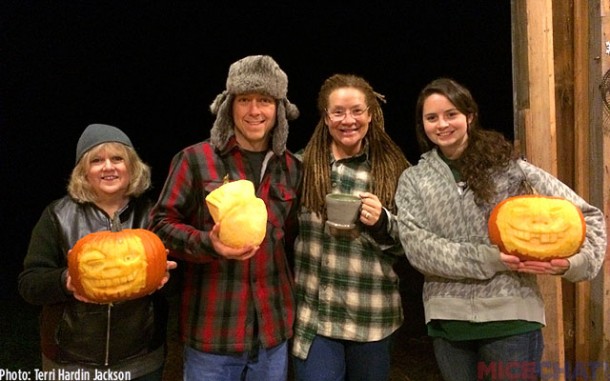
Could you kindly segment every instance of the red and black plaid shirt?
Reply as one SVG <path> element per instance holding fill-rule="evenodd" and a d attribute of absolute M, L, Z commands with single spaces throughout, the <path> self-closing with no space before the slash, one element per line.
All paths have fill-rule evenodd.
<path fill-rule="evenodd" d="M 292 246 L 298 228 L 297 215 L 302 174 L 300 162 L 288 151 L 280 157 L 270 152 L 263 166 L 262 174 L 253 172 L 233 136 L 223 151 L 216 151 L 207 141 L 185 148 L 173 158 L 169 174 L 158 201 L 151 213 L 151 228 L 164 242 L 173 256 L 184 261 L 184 274 L 180 323 L 182 338 L 187 345 L 205 352 L 228 353 L 247 352 L 260 345 L 269 348 L 291 338 L 295 307 L 292 272 L 288 257 L 292 255 Z M 266 202 L 268 214 L 267 232 L 258 252 L 247 261 L 226 260 L 215 253 L 208 236 L 214 222 L 205 203 L 205 197 L 222 184 L 225 176 L 231 180 L 260 178 L 260 182 L 255 194 Z"/>

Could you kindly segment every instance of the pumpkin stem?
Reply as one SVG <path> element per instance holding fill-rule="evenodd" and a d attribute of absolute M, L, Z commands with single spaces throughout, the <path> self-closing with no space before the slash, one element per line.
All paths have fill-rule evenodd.
<path fill-rule="evenodd" d="M 122 225 L 120 220 L 120 216 L 118 212 L 119 211 L 115 212 L 111 220 L 111 232 L 120 232 L 122 229 Z"/>

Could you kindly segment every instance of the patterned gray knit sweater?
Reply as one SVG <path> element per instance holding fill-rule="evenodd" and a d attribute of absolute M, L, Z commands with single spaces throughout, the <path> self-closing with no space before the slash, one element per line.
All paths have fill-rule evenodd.
<path fill-rule="evenodd" d="M 606 247 L 606 233 L 603 212 L 587 203 L 566 185 L 541 169 L 521 160 L 512 163 L 508 171 L 497 177 L 496 182 L 498 192 L 496 200 L 488 207 L 478 207 L 474 202 L 473 194 L 469 189 L 462 190 L 456 183 L 449 167 L 439 156 L 435 149 L 423 154 L 417 165 L 406 169 L 400 178 L 396 195 L 401 243 L 411 264 L 426 276 L 423 294 L 426 322 L 436 319 L 461 320 L 479 322 L 517 319 L 545 323 L 543 301 L 536 282 L 536 276 L 509 271 L 500 259 L 500 252 L 497 246 L 490 244 L 487 231 L 487 220 L 491 210 L 496 203 L 506 198 L 523 192 L 524 175 L 539 194 L 565 197 L 581 209 L 586 223 L 586 238 L 579 252 L 569 258 L 570 268 L 562 277 L 572 282 L 595 278 L 603 263 Z"/>

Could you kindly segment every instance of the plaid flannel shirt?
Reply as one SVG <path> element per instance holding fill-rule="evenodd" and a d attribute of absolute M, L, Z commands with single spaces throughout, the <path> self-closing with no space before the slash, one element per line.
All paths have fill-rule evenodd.
<path fill-rule="evenodd" d="M 397 258 L 404 255 L 399 243 L 396 216 L 389 213 L 388 230 L 394 241 L 393 245 L 382 245 L 376 242 L 361 223 L 356 224 L 361 233 L 355 239 L 337 238 L 330 235 L 324 221 L 314 213 L 302 209 L 299 215 L 299 233 L 295 245 L 295 273 L 297 289 L 297 315 L 292 353 L 302 359 L 306 358 L 315 335 L 361 342 L 377 341 L 390 335 L 402 324 L 403 318 L 398 276 L 392 268 Z M 366 150 L 361 155 L 339 160 L 331 159 L 331 180 L 333 193 L 357 194 L 371 189 L 370 165 Z"/>
<path fill-rule="evenodd" d="M 267 232 L 259 250 L 251 259 L 245 261 L 227 260 L 215 253 L 209 238 L 209 232 L 215 224 L 204 201 L 207 195 L 222 184 L 226 174 L 230 180 L 251 179 L 262 174 L 252 172 L 233 136 L 222 152 L 216 151 L 207 141 L 185 148 L 173 158 L 169 175 L 158 201 L 152 211 L 152 229 L 164 242 L 174 256 L 185 261 L 180 322 L 181 337 L 186 344 L 203 352 L 228 353 L 241 353 L 255 350 L 259 344 L 266 348 L 275 346 L 291 337 L 294 317 L 294 283 L 289 263 L 287 249 L 291 249 L 298 227 L 296 214 L 302 174 L 300 162 L 289 151 L 278 157 L 270 150 L 263 164 L 262 176 L 255 194 L 266 202 L 268 214 Z"/>

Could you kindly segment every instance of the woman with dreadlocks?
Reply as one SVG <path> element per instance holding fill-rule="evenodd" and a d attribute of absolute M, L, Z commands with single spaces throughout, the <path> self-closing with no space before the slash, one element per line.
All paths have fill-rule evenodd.
<path fill-rule="evenodd" d="M 403 255 L 398 237 L 394 198 L 398 177 L 409 165 L 401 150 L 385 132 L 383 114 L 379 102 L 385 100 L 363 78 L 352 75 L 335 74 L 322 84 L 317 104 L 321 117 L 303 154 L 304 182 L 299 220 L 300 232 L 295 244 L 295 271 L 297 295 L 297 309 L 294 340 L 292 349 L 296 379 L 301 381 L 312 380 L 383 380 L 389 377 L 391 335 L 402 325 L 403 318 L 398 276 L 393 269 L 394 262 Z M 362 203 L 358 221 L 352 231 L 338 230 L 326 223 L 325 196 L 330 193 L 358 195 Z"/>
<path fill-rule="evenodd" d="M 603 212 L 587 203 L 558 179 L 529 163 L 515 158 L 512 146 L 499 132 L 484 129 L 480 126 L 478 107 L 469 90 L 455 81 L 447 78 L 440 78 L 431 82 L 421 91 L 416 104 L 416 132 L 422 154 L 418 164 L 407 169 L 400 178 L 396 195 L 400 238 L 410 263 L 425 276 L 423 296 L 428 334 L 432 337 L 436 359 L 444 381 L 495 379 L 536 379 L 543 348 L 541 328 L 545 323 L 544 306 L 535 275 L 555 275 L 572 282 L 595 278 L 604 260 L 606 240 Z M 495 205 L 506 198 L 527 192 L 527 184 L 532 185 L 539 194 L 567 198 L 581 209 L 586 223 L 586 238 L 578 253 L 566 259 L 554 259 L 549 262 L 520 261 L 518 257 L 501 252 L 498 246 L 490 244 L 487 225 L 491 211 Z M 543 219 L 539 226 L 549 222 Z"/>

